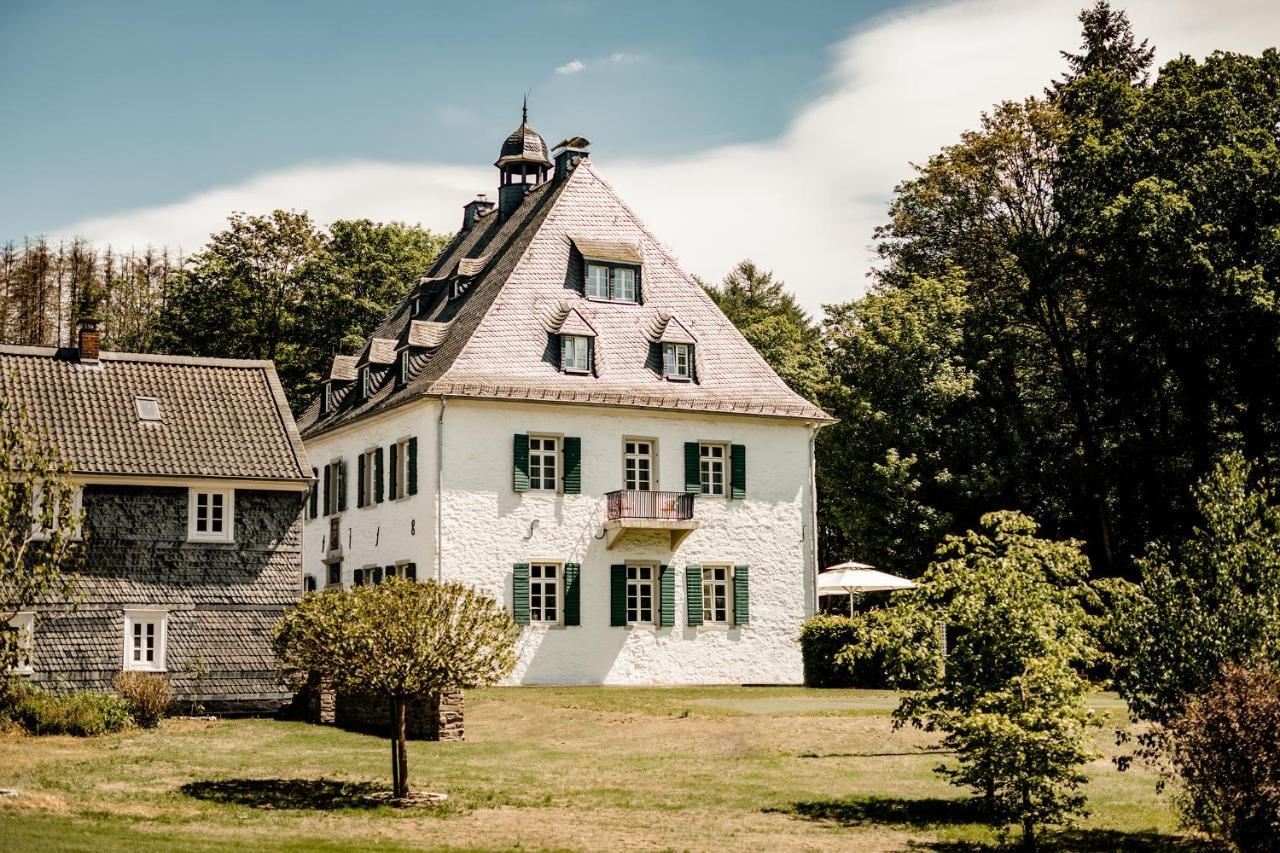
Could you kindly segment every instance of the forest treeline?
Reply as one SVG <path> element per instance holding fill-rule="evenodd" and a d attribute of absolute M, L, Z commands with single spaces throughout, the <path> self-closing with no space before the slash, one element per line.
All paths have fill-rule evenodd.
<path fill-rule="evenodd" d="M 1078 53 L 1064 53 L 1064 74 L 1037 94 L 996 105 L 897 187 L 877 239 L 880 258 L 869 292 L 809 317 L 774 274 L 745 261 L 707 291 L 788 384 L 840 420 L 819 433 L 820 540 L 824 564 L 854 558 L 906 576 L 919 575 L 946 534 L 972 529 L 986 512 L 1009 509 L 1032 515 L 1048 537 L 1082 539 L 1096 573 L 1127 574 L 1150 541 L 1179 542 L 1198 521 L 1191 489 L 1226 453 L 1240 452 L 1260 480 L 1280 476 L 1280 55 L 1215 53 L 1202 60 L 1178 56 L 1153 73 L 1151 49 L 1101 3 Z M 448 237 L 403 224 L 354 220 L 319 228 L 305 213 L 277 211 L 261 216 L 236 213 L 199 253 L 182 259 L 160 250 L 123 255 L 76 240 L 53 245 L 39 239 L 5 247 L 0 272 L 0 338 L 10 343 L 67 343 L 86 287 L 97 287 L 106 348 L 275 360 L 294 410 L 305 407 L 335 352 L 353 353 L 441 249 Z M 849 270 L 848 291 L 862 290 L 857 271 Z"/>

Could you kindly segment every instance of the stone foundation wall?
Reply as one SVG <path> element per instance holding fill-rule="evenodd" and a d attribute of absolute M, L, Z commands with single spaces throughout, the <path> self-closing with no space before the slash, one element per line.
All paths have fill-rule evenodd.
<path fill-rule="evenodd" d="M 342 728 L 386 736 L 390 734 L 390 713 L 389 700 L 384 696 L 367 693 L 340 693 L 325 689 L 308 689 L 305 706 L 308 720 L 313 723 L 337 725 Z M 424 695 L 411 698 L 406 709 L 406 735 L 411 740 L 464 741 L 463 711 L 464 707 L 463 691 L 453 690 L 437 695 Z"/>

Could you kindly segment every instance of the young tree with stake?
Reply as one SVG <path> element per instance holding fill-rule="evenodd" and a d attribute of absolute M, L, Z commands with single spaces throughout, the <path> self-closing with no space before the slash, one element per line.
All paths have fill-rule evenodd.
<path fill-rule="evenodd" d="M 412 696 L 437 693 L 453 688 L 493 685 L 514 669 L 516 626 L 510 614 L 489 596 L 461 583 L 417 582 L 392 578 L 380 584 L 338 592 L 311 593 L 278 623 L 274 643 L 278 660 L 288 682 L 297 687 L 313 675 L 338 691 L 368 692 L 387 696 L 390 710 L 393 796 L 401 800 L 409 793 L 406 739 L 406 707 Z"/>

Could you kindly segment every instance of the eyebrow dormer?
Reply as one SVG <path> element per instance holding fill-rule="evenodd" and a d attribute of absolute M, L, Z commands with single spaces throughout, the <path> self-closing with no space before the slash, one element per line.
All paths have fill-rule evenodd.
<path fill-rule="evenodd" d="M 344 394 L 342 392 L 349 388 L 356 378 L 356 356 L 336 355 L 333 360 L 329 376 L 322 387 L 320 398 L 320 414 L 323 416 L 335 411 Z"/>
<path fill-rule="evenodd" d="M 683 323 L 672 314 L 664 311 L 659 313 L 650 333 L 650 340 L 653 347 L 650 361 L 662 378 L 674 382 L 697 382 L 696 355 L 697 340 Z"/>

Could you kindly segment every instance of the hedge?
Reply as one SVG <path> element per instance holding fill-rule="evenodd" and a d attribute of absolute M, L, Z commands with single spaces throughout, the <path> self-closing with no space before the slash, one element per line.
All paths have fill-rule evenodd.
<path fill-rule="evenodd" d="M 854 640 L 852 622 L 848 617 L 816 614 L 803 625 L 800 637 L 803 659 L 805 686 L 819 688 L 881 688 L 886 686 L 882 668 L 875 658 L 860 663 L 856 668 L 837 662 L 836 655 Z"/>

